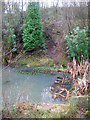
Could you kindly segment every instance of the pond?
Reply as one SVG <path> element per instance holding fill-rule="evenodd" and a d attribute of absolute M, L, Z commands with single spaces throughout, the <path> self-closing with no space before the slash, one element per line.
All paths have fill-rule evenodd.
<path fill-rule="evenodd" d="M 34 70 L 31 68 L 25 67 L 15 68 L 9 67 L 3 71 L 2 74 L 2 86 L 3 100 L 8 102 L 12 104 L 15 103 L 16 103 L 20 100 L 21 102 L 21 100 L 25 100 L 33 102 L 46 103 L 65 103 L 65 101 L 60 98 L 61 99 L 57 98 L 59 99 L 53 99 L 49 91 L 49 86 L 53 84 L 58 75 L 62 75 L 62 73 L 55 72 L 54 74 L 42 73 L 37 73 L 37 70 L 36 73 L 38 74 L 28 74 L 20 72 L 18 71 Z M 4 65 L 3 67 L 5 67 Z"/>

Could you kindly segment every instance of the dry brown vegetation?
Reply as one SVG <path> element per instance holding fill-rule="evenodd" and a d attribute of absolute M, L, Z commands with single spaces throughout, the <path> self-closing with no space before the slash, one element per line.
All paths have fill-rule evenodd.
<path fill-rule="evenodd" d="M 70 82 L 69 78 L 57 77 L 59 78 L 55 80 L 54 84 L 50 87 L 50 91 L 52 92 L 52 97 L 54 98 L 61 97 L 67 99 L 68 99 L 68 97 L 73 95 L 77 96 L 81 96 L 84 95 L 89 94 L 89 88 L 90 90 L 89 83 L 90 78 L 89 80 L 90 67 L 90 64 L 87 59 L 85 62 L 82 58 L 80 64 L 76 62 L 76 60 L 74 56 L 73 61 L 71 65 L 70 64 L 69 62 L 68 65 L 66 69 L 61 69 L 61 67 L 58 71 L 57 69 L 58 72 L 68 73 L 72 76 L 73 82 L 74 90 L 73 90 L 69 92 L 69 90 L 68 90 L 62 85 L 60 85 L 64 83 L 69 84 L 69 80 Z M 66 92 L 66 95 L 61 94 L 64 92 Z M 56 70 L 55 64 L 54 67 Z"/>

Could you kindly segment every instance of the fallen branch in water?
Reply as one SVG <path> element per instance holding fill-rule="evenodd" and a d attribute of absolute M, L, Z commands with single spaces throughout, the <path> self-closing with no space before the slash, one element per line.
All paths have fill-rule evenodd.
<path fill-rule="evenodd" d="M 53 93 L 52 96 L 53 98 L 62 97 L 66 99 L 68 99 L 69 95 L 69 91 L 65 88 L 60 88 L 61 91 Z M 66 92 L 66 96 L 62 95 L 61 93 L 65 92 L 64 91 Z"/>

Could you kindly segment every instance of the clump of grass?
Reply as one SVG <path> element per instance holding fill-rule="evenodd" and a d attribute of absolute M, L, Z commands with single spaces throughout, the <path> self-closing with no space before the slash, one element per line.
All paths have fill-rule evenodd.
<path fill-rule="evenodd" d="M 41 58 L 40 61 L 40 62 L 42 65 L 52 67 L 54 64 L 54 60 L 48 57 L 43 57 L 45 58 Z"/>
<path fill-rule="evenodd" d="M 59 61 L 59 64 L 65 66 L 66 67 L 68 63 L 68 60 L 64 58 L 63 60 L 62 57 Z"/>

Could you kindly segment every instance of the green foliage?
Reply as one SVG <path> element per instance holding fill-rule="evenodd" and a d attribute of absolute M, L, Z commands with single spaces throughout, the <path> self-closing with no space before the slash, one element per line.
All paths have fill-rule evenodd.
<path fill-rule="evenodd" d="M 68 56 L 69 58 L 76 57 L 79 61 L 82 54 L 84 56 L 84 58 L 88 58 L 88 44 L 87 29 L 86 28 L 82 29 L 81 29 L 78 27 L 77 27 L 73 29 L 73 33 L 72 31 L 71 34 L 66 35 L 64 39 L 67 40 L 67 50 Z"/>
<path fill-rule="evenodd" d="M 25 20 L 25 24 L 23 26 L 23 30 L 24 28 L 23 33 L 23 40 L 25 49 L 30 50 L 41 47 L 41 48 L 45 48 L 45 44 L 43 38 L 43 30 L 42 21 L 41 19 L 39 6 L 37 2 L 29 2 L 28 7 L 26 12 L 27 12 L 26 18 Z"/>
<path fill-rule="evenodd" d="M 3 52 L 4 52 L 8 51 L 12 49 L 14 50 L 12 51 L 14 52 L 18 50 L 15 48 L 13 49 L 13 47 L 14 47 L 16 43 L 18 38 L 22 39 L 19 37 L 21 33 L 20 29 L 21 27 L 21 20 L 22 22 L 21 17 L 22 17 L 21 15 L 21 11 L 19 7 L 19 3 L 13 2 L 11 4 L 12 7 L 9 6 L 9 2 L 8 4 L 4 2 L 3 4 L 5 4 L 1 7 L 4 7 L 2 8 L 6 10 L 2 11 L 3 13 L 2 20 L 3 18 L 2 25 L 2 40 L 3 44 L 2 49 L 3 47 Z"/>
<path fill-rule="evenodd" d="M 8 37 L 8 41 L 9 45 L 8 48 L 11 49 L 15 46 L 15 40 L 16 36 L 15 36 L 13 27 L 9 24 L 8 25 L 7 33 L 9 36 Z M 13 49 L 13 53 L 15 50 L 16 49 Z"/>
<path fill-rule="evenodd" d="M 3 44 L 3 49 L 4 51 L 13 49 L 14 53 L 16 50 L 16 48 L 14 48 L 14 49 L 13 48 L 15 45 L 15 41 L 16 35 L 13 33 L 15 32 L 13 27 L 9 22 L 6 27 L 8 28 L 4 29 L 3 30 L 2 32 L 4 33 L 3 36 L 2 40 Z"/>

